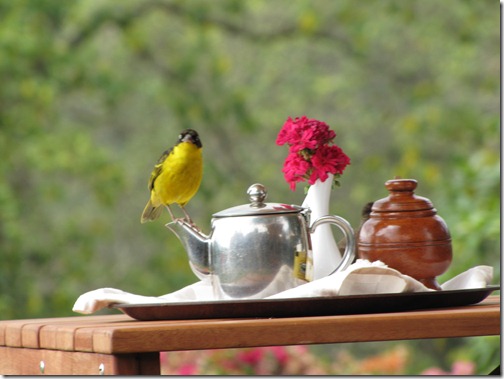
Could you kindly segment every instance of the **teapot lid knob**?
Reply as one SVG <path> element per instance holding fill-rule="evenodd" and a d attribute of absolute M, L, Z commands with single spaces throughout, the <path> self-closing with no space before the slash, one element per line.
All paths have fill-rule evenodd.
<path fill-rule="evenodd" d="M 261 184 L 257 183 L 252 185 L 248 188 L 247 193 L 249 195 L 249 199 L 252 207 L 261 208 L 265 206 L 264 201 L 265 200 L 267 196 L 267 192 L 266 187 Z"/>
<path fill-rule="evenodd" d="M 284 214 L 298 213 L 306 210 L 304 208 L 299 206 L 280 203 L 266 203 L 265 200 L 267 196 L 267 190 L 262 184 L 256 183 L 247 188 L 250 203 L 240 205 L 218 212 L 212 216 L 216 218 L 250 216 L 257 216 L 275 214 L 273 215 Z"/>

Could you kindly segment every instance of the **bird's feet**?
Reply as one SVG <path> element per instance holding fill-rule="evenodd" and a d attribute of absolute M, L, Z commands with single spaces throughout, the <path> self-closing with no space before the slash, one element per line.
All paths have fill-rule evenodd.
<path fill-rule="evenodd" d="M 178 218 L 173 218 L 173 222 L 176 222 L 188 224 L 195 230 L 199 232 L 201 232 L 201 229 L 194 223 L 190 217 L 180 217 Z"/>
<path fill-rule="evenodd" d="M 190 224 L 193 229 L 200 232 L 201 230 L 192 220 L 190 217 L 185 217 L 184 219 L 186 223 Z"/>
<path fill-rule="evenodd" d="M 186 218 L 178 217 L 176 218 L 172 218 L 172 222 L 187 223 L 187 222 Z"/>
<path fill-rule="evenodd" d="M 201 231 L 199 227 L 193 222 L 190 216 L 187 212 L 183 206 L 180 206 L 180 207 L 183 212 L 185 217 L 184 218 L 185 222 L 191 225 L 193 229 L 198 230 L 196 231 Z"/>

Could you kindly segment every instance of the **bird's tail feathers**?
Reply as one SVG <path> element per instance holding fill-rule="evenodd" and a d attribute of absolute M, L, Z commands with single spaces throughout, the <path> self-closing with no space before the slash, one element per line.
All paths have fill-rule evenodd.
<path fill-rule="evenodd" d="M 161 214 L 163 209 L 163 205 L 154 206 L 151 200 L 149 200 L 142 214 L 141 221 L 142 224 L 148 221 L 153 221 L 157 219 Z"/>

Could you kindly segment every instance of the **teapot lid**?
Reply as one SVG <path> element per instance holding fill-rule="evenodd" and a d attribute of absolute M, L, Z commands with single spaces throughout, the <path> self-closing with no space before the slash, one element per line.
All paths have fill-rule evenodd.
<path fill-rule="evenodd" d="M 430 200 L 424 197 L 414 195 L 414 191 L 417 186 L 417 181 L 413 179 L 394 179 L 386 182 L 385 186 L 390 193 L 388 197 L 375 201 L 372 207 L 372 212 L 390 212 L 417 211 L 430 210 L 434 208 Z"/>
<path fill-rule="evenodd" d="M 278 203 L 265 203 L 264 201 L 267 196 L 266 188 L 261 184 L 257 183 L 252 185 L 248 188 L 247 193 L 249 196 L 250 204 L 239 205 L 213 214 L 213 216 L 218 218 L 223 217 L 249 216 L 256 215 L 278 214 L 287 213 L 297 213 L 305 209 L 301 206 Z"/>

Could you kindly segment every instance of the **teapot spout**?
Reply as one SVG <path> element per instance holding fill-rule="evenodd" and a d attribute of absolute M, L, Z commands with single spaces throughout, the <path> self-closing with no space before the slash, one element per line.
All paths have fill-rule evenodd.
<path fill-rule="evenodd" d="M 200 232 L 194 225 L 190 224 L 183 220 L 176 220 L 165 225 L 169 229 L 176 235 L 181 242 L 187 252 L 191 268 L 196 275 L 201 279 L 202 279 L 210 274 L 210 258 L 209 260 L 210 253 L 209 251 L 210 241 L 209 237 Z"/>

